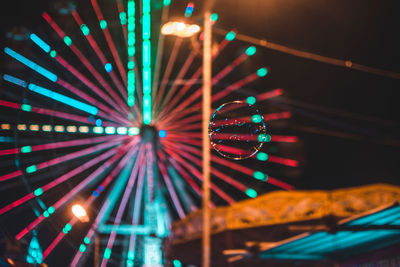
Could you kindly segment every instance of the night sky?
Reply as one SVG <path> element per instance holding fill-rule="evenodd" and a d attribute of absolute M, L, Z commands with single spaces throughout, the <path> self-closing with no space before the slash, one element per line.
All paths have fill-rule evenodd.
<path fill-rule="evenodd" d="M 262 166 L 266 172 L 293 185 L 298 189 L 332 189 L 376 183 L 387 183 L 400 185 L 399 171 L 400 133 L 399 105 L 397 96 L 400 89 L 400 80 L 304 59 L 257 46 L 257 54 L 237 69 L 232 77 L 226 79 L 216 86 L 217 90 L 264 65 L 268 66 L 270 71 L 266 78 L 247 85 L 223 101 L 235 100 L 253 94 L 281 88 L 285 91 L 284 95 L 262 104 L 260 111 L 291 111 L 293 116 L 290 120 L 270 123 L 269 128 L 272 134 L 297 135 L 301 141 L 294 145 L 267 145 L 263 151 L 299 160 L 301 166 L 295 169 L 270 164 Z M 327 1 L 313 0 L 217 0 L 213 10 L 220 15 L 216 27 L 229 30 L 234 29 L 241 33 L 301 50 L 400 73 L 399 2 L 395 0 L 380 1 L 346 0 Z M 52 0 L 12 0 L 0 4 L 0 49 L 9 44 L 4 35 L 14 26 L 19 25 L 39 31 L 50 32 L 40 13 L 48 9 Z M 214 72 L 227 65 L 251 44 L 236 40 L 214 63 Z M 188 1 L 172 1 L 171 17 L 182 15 Z M 0 73 L 5 72 L 7 59 L 2 51 L 0 58 Z M 199 16 L 202 8 L 201 0 L 195 2 L 194 16 Z M 0 97 L 6 96 L 4 86 L 0 82 Z M 9 114 L 1 113 L 0 122 L 7 120 Z M 248 159 L 242 163 L 252 168 L 254 163 Z M 172 47 L 173 40 L 166 38 L 166 47 Z M 265 192 L 275 189 L 269 186 L 260 190 Z M 163 56 L 164 67 L 169 54 Z M 185 41 L 186 48 L 190 48 L 190 41 Z M 221 36 L 215 36 L 215 40 L 221 40 Z M 151 1 L 156 6 L 160 1 Z M 217 102 L 215 108 L 224 102 Z M 105 0 L 100 3 L 111 3 Z M 183 62 L 184 58 L 177 60 Z"/>

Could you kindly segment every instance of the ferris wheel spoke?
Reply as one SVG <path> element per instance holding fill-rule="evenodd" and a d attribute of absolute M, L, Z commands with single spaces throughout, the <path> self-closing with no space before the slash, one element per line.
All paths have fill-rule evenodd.
<path fill-rule="evenodd" d="M 42 15 L 43 17 L 50 25 L 64 42 L 72 51 L 79 59 L 86 68 L 93 76 L 102 86 L 105 90 L 107 92 L 114 97 L 117 96 L 112 88 L 89 61 L 76 46 L 77 45 L 73 44 L 71 38 L 67 35 L 64 32 L 49 15 L 48 13 L 44 12 Z M 129 113 L 129 109 L 126 106 L 125 102 L 120 99 L 120 97 L 115 98 L 115 101 L 108 96 L 104 91 L 100 90 L 96 90 L 99 88 L 94 87 L 96 93 L 104 99 L 113 104 L 117 108 L 121 108 L 123 112 Z M 119 105 L 116 104 L 119 103 Z"/>

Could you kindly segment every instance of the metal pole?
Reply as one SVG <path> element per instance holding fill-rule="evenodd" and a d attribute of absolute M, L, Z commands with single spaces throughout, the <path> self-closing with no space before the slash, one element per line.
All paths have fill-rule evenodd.
<path fill-rule="evenodd" d="M 95 233 L 95 238 L 94 255 L 94 267 L 98 267 L 99 265 L 99 258 L 100 242 L 100 238 L 98 233 Z"/>
<path fill-rule="evenodd" d="M 210 267 L 210 210 L 209 206 L 210 198 L 210 143 L 208 133 L 208 125 L 211 112 L 211 77 L 212 73 L 211 37 L 211 19 L 210 21 L 211 12 L 207 10 L 204 14 L 204 30 L 203 53 L 203 90 L 202 113 L 202 152 L 203 160 L 202 164 L 203 172 L 203 185 L 202 189 L 203 193 L 202 204 L 202 224 L 203 228 L 202 235 L 202 267 Z"/>

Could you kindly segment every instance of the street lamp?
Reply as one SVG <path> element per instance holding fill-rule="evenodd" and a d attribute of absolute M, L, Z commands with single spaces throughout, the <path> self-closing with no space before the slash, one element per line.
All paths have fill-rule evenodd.
<path fill-rule="evenodd" d="M 203 44 L 203 88 L 202 111 L 202 158 L 203 156 L 202 168 L 203 181 L 202 190 L 202 267 L 210 267 L 210 256 L 211 252 L 210 239 L 210 187 L 210 145 L 208 133 L 208 126 L 211 113 L 211 84 L 212 72 L 211 35 L 211 29 L 212 23 L 210 11 L 206 10 L 204 13 Z M 172 21 L 162 25 L 161 33 L 165 35 L 173 35 L 181 37 L 189 37 L 200 31 L 200 26 L 193 24 L 188 24 L 177 21 Z"/>

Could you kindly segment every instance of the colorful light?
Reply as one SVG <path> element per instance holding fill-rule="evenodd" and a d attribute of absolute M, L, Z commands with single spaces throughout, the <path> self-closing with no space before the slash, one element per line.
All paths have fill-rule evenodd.
<path fill-rule="evenodd" d="M 89 220 L 87 213 L 84 207 L 81 206 L 83 205 L 77 204 L 76 204 L 72 206 L 72 212 L 76 218 L 77 217 L 80 221 L 84 222 L 88 222 Z"/>
<path fill-rule="evenodd" d="M 191 17 L 192 14 L 194 10 L 194 3 L 190 2 L 190 4 L 189 2 L 185 10 L 184 16 L 187 17 Z"/>
<path fill-rule="evenodd" d="M 90 34 L 90 31 L 86 24 L 82 24 L 80 27 L 81 30 L 84 35 L 87 36 Z"/>
<path fill-rule="evenodd" d="M 109 63 L 108 62 L 105 66 L 105 70 L 108 72 L 111 72 L 113 69 L 112 65 Z"/>
<path fill-rule="evenodd" d="M 107 28 L 107 24 L 106 20 L 101 20 L 100 22 L 100 26 L 102 30 L 106 29 Z"/>
<path fill-rule="evenodd" d="M 150 39 L 151 35 L 151 17 L 150 13 L 151 9 L 150 0 L 142 0 L 142 35 L 143 43 L 142 41 L 143 59 L 142 80 L 143 86 L 143 123 L 148 126 L 152 120 L 151 115 L 152 117 L 151 102 L 151 92 L 152 88 L 151 83 L 151 43 Z"/>
<path fill-rule="evenodd" d="M 246 54 L 249 56 L 251 56 L 255 54 L 256 52 L 256 48 L 253 46 L 251 46 L 246 49 Z"/>
<path fill-rule="evenodd" d="M 253 198 L 257 197 L 257 193 L 254 189 L 250 188 L 247 188 L 245 192 L 246 194 L 247 195 L 252 198 Z"/>
<path fill-rule="evenodd" d="M 30 39 L 44 51 L 47 53 L 50 52 L 51 48 L 50 46 L 39 37 L 35 34 L 34 33 L 30 34 Z"/>
<path fill-rule="evenodd" d="M 127 92 L 128 96 L 127 101 L 128 106 L 132 107 L 135 103 L 136 80 L 136 76 L 134 68 L 134 60 L 136 49 L 135 47 L 136 41 L 135 26 L 136 28 L 135 13 L 135 0 L 128 0 L 127 6 L 128 18 L 127 22 L 128 24 L 127 42 L 128 44 L 128 62 L 127 85 Z"/>
<path fill-rule="evenodd" d="M 263 67 L 265 68 L 261 68 L 257 70 L 257 74 L 259 77 L 263 77 L 267 75 L 268 71 L 267 68 Z"/>
<path fill-rule="evenodd" d="M 159 133 L 159 137 L 164 138 L 166 137 L 167 133 L 165 130 L 160 130 Z"/>
<path fill-rule="evenodd" d="M 50 80 L 54 82 L 56 82 L 58 78 L 55 74 L 44 68 L 30 60 L 18 53 L 11 49 L 7 47 L 4 47 L 4 52 L 23 64 Z"/>
<path fill-rule="evenodd" d="M 261 161 L 267 161 L 268 159 L 268 154 L 267 154 L 263 152 L 258 152 L 256 156 L 257 159 Z"/>
<path fill-rule="evenodd" d="M 225 38 L 227 41 L 231 41 L 235 39 L 236 35 L 237 34 L 233 31 L 231 31 L 227 33 L 225 37 Z"/>

